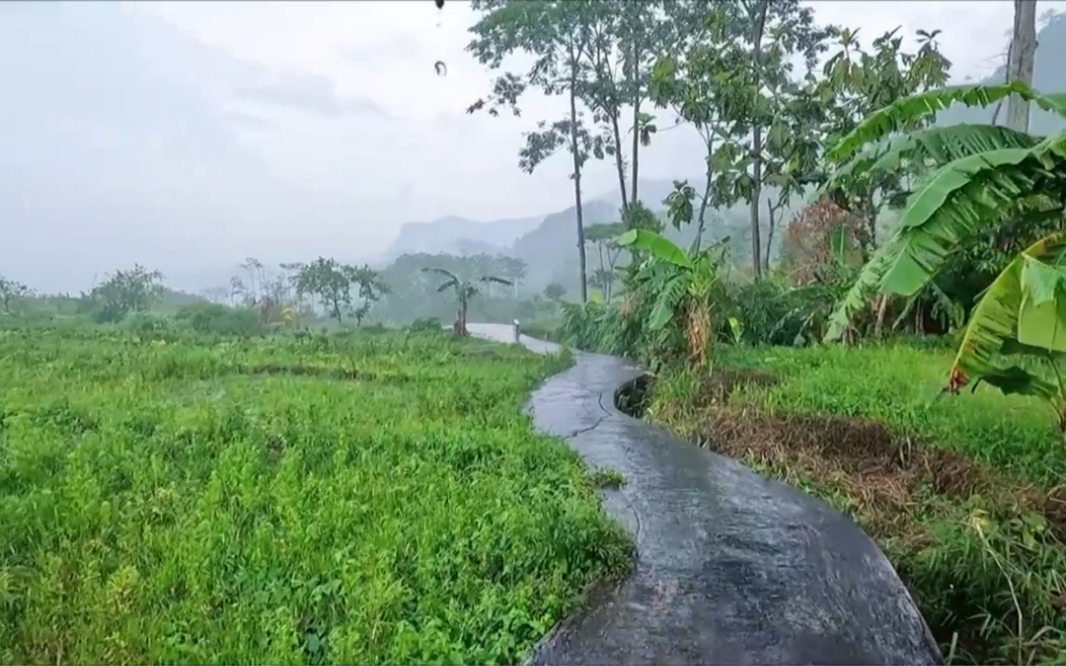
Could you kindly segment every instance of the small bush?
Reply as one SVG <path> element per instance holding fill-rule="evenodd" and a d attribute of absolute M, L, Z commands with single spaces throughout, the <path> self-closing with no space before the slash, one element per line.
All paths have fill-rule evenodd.
<path fill-rule="evenodd" d="M 146 312 L 138 312 L 130 315 L 122 321 L 122 326 L 142 337 L 160 336 L 172 330 L 174 324 L 167 316 L 154 313 Z"/>
<path fill-rule="evenodd" d="M 179 310 L 176 316 L 176 320 L 186 322 L 196 332 L 215 335 L 248 336 L 261 334 L 264 329 L 257 315 L 253 310 L 245 308 L 234 308 L 215 303 L 196 303 L 185 306 Z"/>
<path fill-rule="evenodd" d="M 438 332 L 442 331 L 444 327 L 442 321 L 436 317 L 422 317 L 414 320 L 408 327 L 408 329 L 414 332 Z"/>

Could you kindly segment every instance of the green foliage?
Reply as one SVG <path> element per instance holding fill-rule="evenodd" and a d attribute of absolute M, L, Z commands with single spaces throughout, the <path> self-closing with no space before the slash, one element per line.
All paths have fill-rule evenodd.
<path fill-rule="evenodd" d="M 709 7 L 687 48 L 661 56 L 655 66 L 650 91 L 657 106 L 670 108 L 699 131 L 706 149 L 706 179 L 702 195 L 682 181 L 670 203 L 673 219 L 691 221 L 695 215 L 700 227 L 695 244 L 700 243 L 707 207 L 728 207 L 740 201 L 751 203 L 752 260 L 756 277 L 761 275 L 763 263 L 759 202 L 763 186 L 777 187 L 777 198 L 769 207 L 771 235 L 777 223 L 776 216 L 802 188 L 797 175 L 815 172 L 825 111 L 809 73 L 830 31 L 814 24 L 812 11 L 793 0 L 777 2 L 762 1 L 747 3 L 723 3 Z M 792 56 L 802 54 L 808 71 L 803 81 L 792 76 Z M 697 198 L 701 204 L 697 215 L 691 202 Z M 765 263 L 769 264 L 769 238 Z"/>
<path fill-rule="evenodd" d="M 377 271 L 370 269 L 369 266 L 357 267 L 338 263 L 335 259 L 319 258 L 307 265 L 299 265 L 294 281 L 298 293 L 317 295 L 327 306 L 331 316 L 339 322 L 343 321 L 343 308 L 350 309 L 352 305 L 352 286 L 356 287 L 358 296 L 364 302 L 352 311 L 360 325 L 374 303 L 390 290 Z"/>
<path fill-rule="evenodd" d="M 2 308 L 2 314 L 10 316 L 18 313 L 23 302 L 31 293 L 30 289 L 25 285 L 14 280 L 0 276 L 0 308 Z"/>
<path fill-rule="evenodd" d="M 910 197 L 894 237 L 866 266 L 834 317 L 828 338 L 839 338 L 850 324 L 852 314 L 863 307 L 870 292 L 912 295 L 933 284 L 953 254 L 975 239 L 987 244 L 988 232 L 1005 218 L 1025 219 L 1030 234 L 1047 221 L 1061 229 L 1066 181 L 1066 132 L 1038 141 L 1014 133 L 967 126 L 948 136 L 929 133 L 908 144 L 893 143 L 888 151 L 910 150 L 905 157 L 921 169 L 934 168 Z M 1037 395 L 1051 403 L 1066 437 L 1066 394 L 1059 355 L 1066 349 L 1057 332 L 1066 324 L 1066 297 L 1060 292 L 1058 278 L 1062 256 L 1062 232 L 1043 238 L 1014 258 L 990 285 L 973 312 L 947 383 L 952 392 L 974 379 L 991 383 L 1006 393 Z M 1048 109 L 1058 108 L 1059 96 L 1043 97 L 1017 82 L 1002 86 L 967 86 L 937 91 L 901 100 L 870 116 L 830 153 L 840 158 L 853 157 L 864 141 L 875 141 L 954 101 L 985 105 L 1014 92 Z M 831 188 L 852 177 L 878 168 L 882 158 L 871 159 L 869 151 L 851 159 L 828 183 Z M 1047 366 L 1047 377 L 1019 365 L 1004 366 L 996 357 L 1020 355 L 1036 358 Z"/>
<path fill-rule="evenodd" d="M 1061 205 L 1053 201 L 1062 188 L 1060 172 L 1066 134 L 1033 144 L 1007 133 L 969 127 L 950 134 L 927 134 L 915 141 L 905 159 L 922 174 L 931 171 L 912 195 L 893 238 L 873 256 L 834 316 L 828 339 L 840 338 L 856 312 L 864 308 L 870 295 L 877 292 L 912 295 L 934 280 L 956 252 L 975 241 L 987 247 L 988 233 L 1004 228 L 1004 219 L 1027 219 L 1025 224 L 1013 226 L 1031 233 L 1061 222 Z M 891 133 L 911 126 L 951 103 L 987 104 L 1013 93 L 1021 94 L 1048 108 L 1055 108 L 1057 97 L 1041 96 L 1018 82 L 1003 86 L 961 86 L 928 92 L 900 100 L 865 119 L 829 153 L 832 158 L 852 160 L 841 166 L 826 186 L 830 191 L 858 175 L 877 168 L 878 161 L 859 151 L 864 144 L 883 140 Z"/>
<path fill-rule="evenodd" d="M 975 309 L 966 328 L 949 376 L 948 390 L 956 391 L 973 379 L 993 385 L 1004 393 L 1037 396 L 1048 402 L 1055 412 L 1060 429 L 1066 439 L 1066 385 L 1063 381 L 1063 359 L 1066 355 L 1066 234 L 1060 232 L 1039 241 L 1019 255 L 990 286 Z M 1033 361 L 1025 367 L 1016 363 L 1009 366 L 1003 364 L 1018 358 Z"/>
<path fill-rule="evenodd" d="M 251 308 L 235 308 L 215 303 L 197 303 L 181 308 L 175 316 L 175 321 L 186 322 L 195 332 L 212 335 L 247 336 L 263 333 L 264 328 L 257 314 Z"/>
<path fill-rule="evenodd" d="M 533 434 L 521 407 L 535 383 L 566 365 L 564 357 L 538 357 L 519 349 L 441 336 L 355 332 L 235 339 L 176 336 L 168 340 L 138 338 L 117 328 L 3 331 L 5 380 L 0 398 L 0 480 L 0 661 L 7 663 L 515 663 L 569 610 L 588 583 L 629 566 L 630 549 L 621 529 L 606 518 L 576 454 L 561 441 Z"/>
<path fill-rule="evenodd" d="M 149 271 L 139 264 L 128 270 L 117 270 L 108 276 L 105 282 L 95 287 L 88 296 L 88 303 L 94 308 L 96 321 L 100 323 L 110 323 L 119 322 L 131 313 L 147 311 L 165 292 L 162 284 L 163 274 L 158 271 Z"/>
<path fill-rule="evenodd" d="M 857 39 L 858 31 L 844 29 L 836 31 L 839 51 L 828 60 L 823 68 L 824 77 L 819 86 L 819 95 L 829 114 L 825 144 L 830 150 L 826 158 L 831 162 L 844 158 L 831 150 L 833 145 L 883 108 L 903 98 L 941 87 L 947 82 L 950 62 L 940 53 L 936 38 L 940 31 L 917 30 L 919 49 L 913 53 L 902 52 L 902 38 L 897 27 L 872 41 L 872 51 L 863 50 Z M 856 237 L 866 259 L 878 244 L 877 220 L 884 208 L 898 208 L 907 191 L 909 178 L 923 167 L 921 149 L 936 147 L 922 137 L 940 134 L 935 130 L 917 131 L 933 122 L 933 116 L 919 113 L 901 121 L 899 131 L 913 132 L 913 141 L 902 141 L 895 147 L 903 153 L 899 162 L 893 163 L 893 147 L 879 149 L 875 158 L 885 158 L 876 168 L 857 170 L 850 174 L 836 172 L 834 191 L 836 201 L 859 216 Z M 949 130 L 938 145 L 951 145 L 954 132 Z"/>

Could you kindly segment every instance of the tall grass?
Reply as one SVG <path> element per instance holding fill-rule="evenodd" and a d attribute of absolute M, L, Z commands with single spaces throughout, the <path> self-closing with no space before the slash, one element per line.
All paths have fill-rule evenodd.
<path fill-rule="evenodd" d="M 432 334 L 367 333 L 239 339 L 160 331 L 144 338 L 122 329 L 0 331 L 0 661 L 7 663 L 513 663 L 564 614 L 590 582 L 626 568 L 630 545 L 600 507 L 579 459 L 563 442 L 534 434 L 520 407 L 537 381 L 568 363 L 564 357 L 540 357 L 512 348 Z"/>

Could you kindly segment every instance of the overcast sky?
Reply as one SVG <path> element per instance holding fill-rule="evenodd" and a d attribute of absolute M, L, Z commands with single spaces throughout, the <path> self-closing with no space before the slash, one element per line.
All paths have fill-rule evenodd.
<path fill-rule="evenodd" d="M 94 275 L 138 261 L 162 269 L 179 283 L 201 282 L 203 274 L 254 255 L 268 262 L 309 259 L 320 254 L 345 259 L 369 258 L 386 247 L 403 223 L 454 215 L 482 219 L 545 215 L 572 204 L 566 159 L 552 159 L 531 176 L 518 171 L 516 157 L 522 134 L 536 119 L 560 116 L 561 100 L 528 98 L 523 118 L 465 115 L 464 108 L 486 92 L 492 76 L 463 52 L 474 17 L 467 4 L 449 0 L 441 13 L 427 0 L 402 2 L 262 2 L 0 3 L 0 74 L 8 88 L 0 114 L 0 272 L 45 290 L 87 290 Z M 1013 12 L 1011 1 L 875 2 L 813 2 L 818 20 L 860 28 L 867 40 L 901 24 L 905 31 L 940 28 L 942 49 L 955 64 L 954 78 L 979 77 L 995 68 Z M 698 173 L 700 154 L 686 128 L 662 134 L 642 159 L 642 177 L 669 179 Z M 614 188 L 609 165 L 598 164 L 587 173 L 588 191 L 598 195 Z M 448 76 L 436 76 L 433 63 L 447 62 Z M 1039 11 L 1065 5 L 1041 0 Z"/>

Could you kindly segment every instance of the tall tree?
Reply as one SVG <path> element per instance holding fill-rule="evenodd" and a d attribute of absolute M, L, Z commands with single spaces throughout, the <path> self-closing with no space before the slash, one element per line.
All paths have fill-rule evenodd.
<path fill-rule="evenodd" d="M 1031 88 L 1032 83 L 1036 45 L 1036 0 L 1014 0 L 1014 23 L 1012 37 L 1008 53 L 1007 82 L 1019 81 Z M 1029 131 L 1029 101 L 1021 96 L 1014 93 L 1007 101 L 1006 127 L 1024 133 Z"/>
<path fill-rule="evenodd" d="M 792 0 L 776 2 L 748 0 L 717 5 L 705 13 L 693 43 L 682 53 L 660 57 L 653 73 L 651 95 L 659 106 L 669 106 L 699 131 L 707 151 L 705 182 L 702 196 L 685 182 L 679 182 L 670 198 L 671 220 L 676 227 L 693 219 L 693 201 L 699 198 L 698 230 L 692 251 L 698 251 L 707 207 L 728 207 L 739 201 L 749 202 L 753 269 L 756 278 L 762 276 L 763 256 L 759 214 L 764 184 L 779 187 L 777 200 L 769 203 L 772 223 L 799 186 L 793 174 L 811 166 L 817 157 L 823 111 L 815 101 L 813 86 L 793 76 L 791 61 L 797 53 L 803 55 L 808 75 L 829 31 L 814 26 L 812 12 Z"/>
<path fill-rule="evenodd" d="M 266 278 L 264 265 L 257 259 L 252 257 L 247 257 L 244 263 L 238 265 L 246 274 L 248 278 L 247 287 L 247 294 L 249 298 L 258 303 L 261 296 L 261 289 L 265 286 Z"/>
<path fill-rule="evenodd" d="M 899 27 L 874 39 L 868 51 L 859 43 L 857 30 L 843 29 L 834 30 L 839 50 L 825 62 L 821 98 L 829 115 L 829 146 L 851 132 L 868 116 L 902 98 L 941 87 L 947 82 L 950 63 L 939 50 L 936 38 L 941 31 L 916 30 L 918 48 L 914 52 L 903 51 Z M 902 205 L 908 189 L 907 175 L 915 165 L 893 160 L 892 153 L 874 169 L 859 168 L 847 173 L 836 174 L 836 180 L 840 185 L 836 192 L 836 201 L 858 216 L 861 226 L 854 231 L 865 261 L 878 244 L 876 223 L 880 213 L 885 207 Z M 934 116 L 926 114 L 908 117 L 904 130 L 917 130 L 932 124 Z M 876 153 L 879 147 L 870 147 L 869 163 L 884 156 Z"/>
<path fill-rule="evenodd" d="M 300 267 L 295 280 L 296 291 L 301 294 L 313 294 L 319 297 L 322 303 L 326 305 L 332 318 L 336 319 L 339 323 L 343 321 L 343 306 L 347 307 L 351 305 L 351 292 L 353 269 L 334 260 L 320 257 L 314 261 Z"/>
<path fill-rule="evenodd" d="M 619 56 L 619 39 L 622 20 L 618 8 L 609 2 L 581 3 L 581 11 L 578 16 L 580 28 L 584 33 L 588 74 L 577 82 L 580 87 L 577 96 L 594 112 L 593 121 L 600 125 L 605 125 L 605 132 L 599 137 L 605 153 L 614 159 L 616 175 L 620 189 L 620 199 L 623 211 L 628 208 L 628 198 L 621 128 L 625 89 L 624 72 Z"/>
<path fill-rule="evenodd" d="M 682 53 L 701 39 L 703 18 L 714 0 L 645 0 L 638 2 L 617 0 L 616 14 L 620 17 L 619 46 L 622 54 L 626 101 L 630 105 L 632 116 L 630 127 L 631 153 L 630 157 L 631 175 L 630 201 L 639 200 L 639 162 L 640 148 L 648 146 L 657 129 L 654 116 L 643 111 L 643 103 L 649 99 L 655 61 L 663 52 Z"/>
<path fill-rule="evenodd" d="M 587 230 L 586 239 L 596 247 L 599 261 L 599 265 L 594 274 L 597 287 L 601 289 L 605 298 L 610 301 L 612 294 L 612 290 L 615 280 L 615 268 L 622 249 L 617 243 L 617 238 L 626 231 L 625 225 L 619 221 L 615 223 L 603 223 L 591 225 Z"/>
<path fill-rule="evenodd" d="M 530 173 L 544 160 L 565 146 L 572 158 L 580 280 L 582 302 L 587 301 L 587 281 L 581 182 L 582 168 L 592 152 L 602 159 L 604 146 L 586 128 L 578 111 L 579 82 L 584 78 L 583 63 L 587 59 L 589 31 L 584 27 L 586 3 L 561 0 L 473 0 L 472 7 L 483 15 L 470 30 L 475 37 L 467 48 L 481 63 L 493 69 L 501 68 L 505 57 L 518 51 L 525 51 L 537 57 L 532 67 L 522 75 L 506 73 L 498 78 L 488 99 L 480 99 L 467 110 L 471 113 L 486 107 L 491 115 L 498 115 L 500 107 L 507 107 L 519 116 L 518 99 L 530 86 L 549 95 L 566 95 L 569 103 L 568 117 L 551 123 L 541 121 L 536 131 L 525 134 L 526 145 L 520 152 L 520 167 Z"/>
<path fill-rule="evenodd" d="M 97 318 L 100 323 L 118 322 L 131 313 L 147 311 L 164 294 L 163 275 L 158 269 L 150 271 L 137 263 L 132 269 L 113 271 L 103 283 L 93 288 L 89 295 L 91 300 L 98 305 Z"/>
<path fill-rule="evenodd" d="M 383 295 L 389 293 L 390 289 L 387 283 L 385 283 L 379 271 L 372 269 L 367 263 L 360 267 L 345 266 L 350 282 L 357 287 L 358 296 L 364 302 L 352 312 L 359 326 L 372 308 L 374 303 L 380 300 Z"/>

